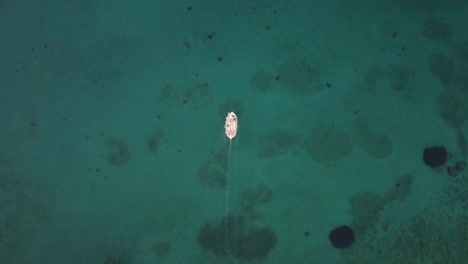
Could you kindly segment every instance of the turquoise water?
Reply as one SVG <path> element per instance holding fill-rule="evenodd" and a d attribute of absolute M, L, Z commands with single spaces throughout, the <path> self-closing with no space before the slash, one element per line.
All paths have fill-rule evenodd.
<path fill-rule="evenodd" d="M 464 1 L 160 1 L 140 0 L 134 1 L 3 1 L 0 5 L 0 121 L 0 258 L 2 263 L 382 263 L 465 263 L 468 257 L 464 249 L 468 248 L 468 169 L 464 169 L 468 155 L 468 4 Z M 230 141 L 224 133 L 225 117 L 232 110 L 239 116 L 237 136 Z M 342 226 L 348 226 L 354 235 L 332 243 L 329 232 Z"/>

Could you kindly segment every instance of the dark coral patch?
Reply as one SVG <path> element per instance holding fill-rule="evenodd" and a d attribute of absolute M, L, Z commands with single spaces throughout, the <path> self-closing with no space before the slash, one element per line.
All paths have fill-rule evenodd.
<path fill-rule="evenodd" d="M 271 189 L 267 185 L 263 184 L 260 184 L 255 187 L 252 187 L 244 189 L 241 194 L 241 198 L 240 207 L 242 212 L 250 217 L 250 219 L 260 218 L 261 216 L 259 210 L 261 206 L 271 201 L 273 193 Z"/>
<path fill-rule="evenodd" d="M 261 135 L 258 140 L 259 148 L 259 157 L 264 158 L 270 158 L 276 155 L 281 155 L 287 153 L 291 149 L 296 146 L 298 142 L 297 138 L 300 137 L 296 134 L 291 132 L 285 129 L 280 128 L 266 134 Z"/>
<path fill-rule="evenodd" d="M 355 239 L 354 232 L 351 228 L 345 225 L 334 229 L 329 233 L 329 239 L 334 248 L 342 249 L 346 248 L 353 244 Z"/>
<path fill-rule="evenodd" d="M 214 223 L 209 223 L 201 226 L 198 236 L 198 243 L 204 250 L 211 251 L 214 255 L 221 256 L 230 256 L 243 261 L 265 259 L 270 251 L 275 247 L 277 242 L 276 235 L 269 227 L 248 227 L 245 219 L 241 216 L 229 215 Z"/>
<path fill-rule="evenodd" d="M 105 145 L 107 148 L 108 152 L 105 158 L 108 163 L 114 166 L 120 167 L 121 166 L 126 165 L 130 157 L 130 153 L 129 149 L 125 143 L 122 140 L 114 138 L 109 138 L 105 141 Z"/>
<path fill-rule="evenodd" d="M 159 131 L 156 131 L 147 136 L 146 143 L 146 144 L 148 148 L 151 152 L 156 152 L 159 147 L 163 141 L 165 137 L 165 135 L 163 132 Z"/>
<path fill-rule="evenodd" d="M 429 147 L 424 149 L 423 154 L 423 160 L 426 165 L 432 168 L 434 168 L 445 164 L 447 160 L 447 150 L 442 146 L 438 146 L 434 147 Z"/>

